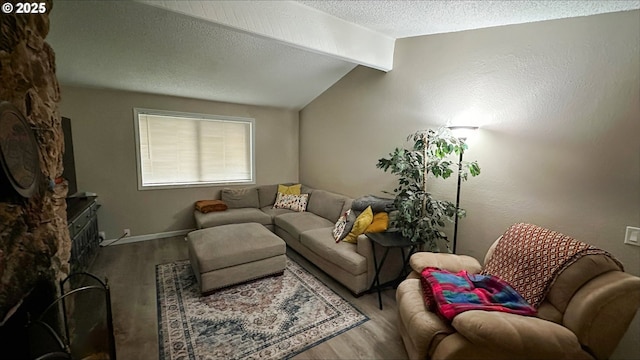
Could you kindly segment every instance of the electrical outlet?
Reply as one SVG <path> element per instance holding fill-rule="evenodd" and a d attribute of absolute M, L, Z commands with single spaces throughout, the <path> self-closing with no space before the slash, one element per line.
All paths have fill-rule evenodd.
<path fill-rule="evenodd" d="M 627 244 L 636 246 L 640 246 L 640 228 L 628 226 L 626 228 L 625 240 L 624 243 Z"/>
<path fill-rule="evenodd" d="M 131 236 L 131 232 L 130 229 L 124 229 L 124 235 L 127 236 Z"/>

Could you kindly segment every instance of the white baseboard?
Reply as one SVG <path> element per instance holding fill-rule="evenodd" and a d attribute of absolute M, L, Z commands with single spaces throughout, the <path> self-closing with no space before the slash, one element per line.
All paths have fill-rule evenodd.
<path fill-rule="evenodd" d="M 100 244 L 101 247 L 109 246 L 113 244 L 118 245 L 136 242 L 165 238 L 185 235 L 196 229 L 187 229 L 183 230 L 179 230 L 167 232 L 151 234 L 131 236 L 126 237 L 119 240 L 117 239 L 104 240 Z"/>

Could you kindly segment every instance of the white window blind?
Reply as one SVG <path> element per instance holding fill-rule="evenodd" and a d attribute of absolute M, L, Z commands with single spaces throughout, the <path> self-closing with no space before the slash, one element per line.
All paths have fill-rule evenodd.
<path fill-rule="evenodd" d="M 135 109 L 139 188 L 177 187 L 227 183 L 254 183 L 253 143 L 254 119 L 224 117 L 198 114 L 174 113 L 151 110 Z"/>

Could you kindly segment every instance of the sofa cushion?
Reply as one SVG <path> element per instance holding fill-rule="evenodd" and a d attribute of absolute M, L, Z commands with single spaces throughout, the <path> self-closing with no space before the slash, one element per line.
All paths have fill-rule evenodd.
<path fill-rule="evenodd" d="M 248 188 L 230 189 L 226 188 L 221 191 L 221 198 L 227 205 L 229 209 L 240 208 L 259 208 L 259 204 L 258 189 L 255 187 L 246 187 Z"/>
<path fill-rule="evenodd" d="M 303 184 L 301 186 L 301 193 L 306 193 L 310 194 L 314 192 L 312 191 L 315 191 L 316 190 Z"/>
<path fill-rule="evenodd" d="M 259 209 L 271 217 L 273 223 L 273 219 L 277 216 L 284 214 L 292 213 L 293 211 L 289 209 L 285 209 L 275 208 L 274 209 L 272 205 L 270 206 L 266 206 Z"/>
<path fill-rule="evenodd" d="M 314 190 L 309 199 L 307 210 L 328 220 L 333 224 L 336 222 L 342 213 L 342 209 L 347 197 L 337 194 L 322 190 Z"/>
<path fill-rule="evenodd" d="M 331 262 L 337 266 L 351 274 L 357 275 L 367 272 L 367 265 L 366 258 L 356 252 L 356 245 L 342 242 L 336 243 L 332 235 L 332 227 L 304 231 L 300 236 L 300 242 L 309 249 L 326 260 Z"/>
<path fill-rule="evenodd" d="M 286 214 L 280 215 L 274 218 L 274 224 L 284 230 L 297 239 L 299 239 L 299 235 L 303 232 L 319 228 L 332 228 L 334 224 L 326 219 L 324 218 L 309 212 L 292 212 Z"/>
<path fill-rule="evenodd" d="M 262 185 L 257 187 L 258 193 L 259 203 L 259 207 L 262 208 L 273 205 L 275 201 L 277 190 L 278 185 Z"/>
<path fill-rule="evenodd" d="M 235 209 L 228 209 L 224 211 L 206 213 L 202 213 L 198 211 L 193 212 L 198 228 L 205 228 L 229 224 L 245 223 L 254 222 L 264 225 L 268 225 L 272 224 L 272 217 L 259 209 L 253 208 L 239 208 Z"/>

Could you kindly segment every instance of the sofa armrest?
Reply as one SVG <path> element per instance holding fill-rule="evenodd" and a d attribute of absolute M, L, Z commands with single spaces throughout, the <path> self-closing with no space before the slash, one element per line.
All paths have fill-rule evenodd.
<path fill-rule="evenodd" d="M 564 325 L 575 333 L 582 344 L 600 359 L 608 358 L 615 349 L 635 315 L 640 305 L 640 278 L 620 271 L 610 271 L 591 280 L 578 290 L 574 295 L 566 308 L 563 320 Z"/>
<path fill-rule="evenodd" d="M 462 313 L 453 318 L 452 325 L 461 335 L 475 345 L 481 348 L 490 348 L 511 354 L 513 358 L 558 358 L 559 354 L 563 354 L 565 359 L 582 359 L 591 358 L 583 352 L 575 334 L 568 329 L 558 324 L 535 317 L 525 316 L 501 312 L 492 311 L 470 310 Z"/>
<path fill-rule="evenodd" d="M 372 246 L 371 241 L 366 235 L 362 234 L 357 237 L 357 245 L 356 252 L 361 255 L 367 258 L 367 259 L 372 256 Z"/>
<path fill-rule="evenodd" d="M 411 268 L 420 274 L 425 267 L 434 267 L 453 272 L 458 272 L 462 270 L 475 274 L 480 272 L 483 268 L 475 258 L 465 255 L 460 255 L 443 253 L 419 252 L 412 255 L 410 259 Z"/>
<path fill-rule="evenodd" d="M 372 244 L 370 239 L 363 234 L 357 237 L 356 252 L 360 255 L 366 258 L 367 266 L 367 284 L 372 284 L 373 282 L 375 272 L 372 251 Z"/>

